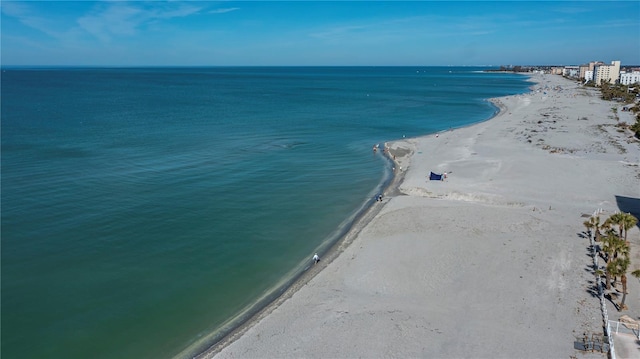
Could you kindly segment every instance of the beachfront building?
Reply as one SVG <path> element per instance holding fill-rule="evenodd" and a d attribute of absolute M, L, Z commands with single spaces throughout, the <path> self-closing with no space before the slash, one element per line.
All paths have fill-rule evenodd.
<path fill-rule="evenodd" d="M 564 71 L 564 68 L 562 67 L 551 67 L 550 72 L 551 74 L 558 75 L 562 75 Z"/>
<path fill-rule="evenodd" d="M 605 65 L 604 62 L 598 61 L 592 61 L 587 64 L 580 65 L 580 75 L 583 79 L 586 72 L 587 71 L 593 71 L 596 66 Z"/>
<path fill-rule="evenodd" d="M 592 70 L 590 69 L 588 64 L 584 64 L 579 66 L 579 79 L 586 79 L 586 72 Z"/>
<path fill-rule="evenodd" d="M 582 77 L 585 81 L 593 81 L 593 70 L 587 70 Z"/>
<path fill-rule="evenodd" d="M 624 85 L 630 85 L 638 83 L 640 83 L 640 71 L 624 71 L 620 73 L 620 83 Z"/>
<path fill-rule="evenodd" d="M 588 63 L 589 70 L 594 70 L 596 66 L 605 65 L 605 63 L 601 61 L 592 61 Z"/>
<path fill-rule="evenodd" d="M 565 66 L 563 70 L 563 76 L 568 77 L 578 78 L 579 74 L 579 67 L 577 66 Z"/>
<path fill-rule="evenodd" d="M 612 61 L 610 65 L 596 65 L 594 68 L 594 81 L 598 86 L 604 82 L 608 82 L 613 84 L 619 81 L 620 75 L 620 61 Z"/>

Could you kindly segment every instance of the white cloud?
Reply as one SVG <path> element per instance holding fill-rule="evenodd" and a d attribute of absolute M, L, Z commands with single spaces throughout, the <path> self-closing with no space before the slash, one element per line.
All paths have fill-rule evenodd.
<path fill-rule="evenodd" d="M 87 14 L 78 17 L 75 21 L 67 19 L 53 17 L 49 14 L 39 13 L 37 8 L 25 2 L 4 1 L 0 7 L 3 14 L 17 19 L 24 25 L 60 41 L 76 39 L 84 33 L 105 42 L 110 41 L 113 37 L 124 36 L 133 36 L 144 26 L 174 18 L 186 17 L 201 12 L 204 6 L 195 3 L 167 2 L 135 3 L 114 1 L 110 2 L 100 2 Z"/>
<path fill-rule="evenodd" d="M 31 6 L 26 3 L 14 2 L 3 2 L 0 8 L 5 15 L 15 18 L 24 25 L 31 28 L 39 31 L 51 37 L 59 37 L 59 32 L 54 30 L 52 21 L 42 16 L 38 16 Z"/>
<path fill-rule="evenodd" d="M 230 12 L 240 10 L 240 8 L 220 8 L 222 9 L 217 9 L 209 11 L 210 14 L 221 14 Z"/>
<path fill-rule="evenodd" d="M 174 18 L 189 16 L 200 12 L 203 8 L 192 4 L 176 3 L 154 3 L 149 7 L 145 7 L 135 4 L 115 2 L 107 4 L 106 6 L 102 4 L 90 14 L 81 17 L 77 19 L 77 23 L 82 29 L 103 41 L 108 41 L 114 36 L 129 36 L 133 35 L 142 27 L 148 24 Z"/>

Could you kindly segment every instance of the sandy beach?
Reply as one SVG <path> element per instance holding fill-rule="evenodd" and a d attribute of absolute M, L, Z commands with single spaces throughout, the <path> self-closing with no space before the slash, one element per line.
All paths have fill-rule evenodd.
<path fill-rule="evenodd" d="M 586 334 L 603 334 L 600 302 L 595 290 L 588 239 L 584 236 L 586 216 L 601 208 L 603 219 L 618 210 L 621 202 L 637 206 L 640 201 L 640 145 L 629 132 L 618 130 L 617 122 L 632 123 L 631 113 L 620 111 L 624 105 L 600 100 L 598 91 L 554 75 L 532 75 L 532 92 L 492 100 L 502 111 L 490 121 L 425 137 L 388 142 L 391 155 L 396 157 L 399 183 L 388 190 L 382 202 L 360 221 L 339 248 L 313 268 L 311 275 L 236 334 L 201 357 L 232 358 L 388 358 L 535 358 L 606 357 L 602 353 L 587 354 L 574 349 L 574 340 Z M 640 281 L 629 275 L 628 310 L 619 312 L 608 302 L 610 320 L 616 320 L 623 314 L 640 320 Z M 640 269 L 640 232 L 637 226 L 628 232 L 634 255 L 631 270 Z M 429 171 L 448 174 L 444 181 L 429 181 Z M 630 357 L 640 357 L 640 348 L 627 348 Z"/>

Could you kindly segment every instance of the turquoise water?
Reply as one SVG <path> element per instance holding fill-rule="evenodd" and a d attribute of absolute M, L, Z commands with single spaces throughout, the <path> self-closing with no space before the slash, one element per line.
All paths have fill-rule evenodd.
<path fill-rule="evenodd" d="M 366 206 L 390 174 L 387 161 L 370 150 L 374 144 L 463 126 L 490 118 L 496 109 L 485 99 L 528 91 L 526 77 L 514 74 L 482 73 L 479 68 L 390 67 L 242 68 L 83 68 L 27 69 L 3 68 L 1 81 L 2 251 L 2 358 L 78 358 L 171 357 L 220 328 L 226 321 L 308 263 L 314 251 L 325 249 L 358 210 Z"/>

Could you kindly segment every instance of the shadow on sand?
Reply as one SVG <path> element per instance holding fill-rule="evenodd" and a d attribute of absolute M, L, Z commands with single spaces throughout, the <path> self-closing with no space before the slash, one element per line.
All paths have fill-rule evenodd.
<path fill-rule="evenodd" d="M 640 218 L 640 198 L 627 197 L 623 196 L 619 196 L 615 195 L 616 201 L 618 207 L 621 212 L 630 213 L 637 218 Z M 640 221 L 636 224 L 640 229 Z"/>

